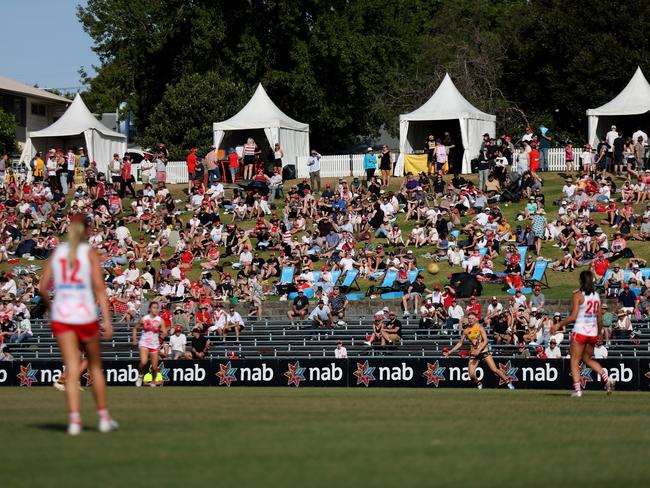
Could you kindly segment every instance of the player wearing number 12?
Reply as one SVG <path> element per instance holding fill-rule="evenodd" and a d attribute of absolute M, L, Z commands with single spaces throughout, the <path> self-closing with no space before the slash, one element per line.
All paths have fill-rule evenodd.
<path fill-rule="evenodd" d="M 600 375 L 604 382 L 607 391 L 610 395 L 615 385 L 614 381 L 609 379 L 607 371 L 603 369 L 599 363 L 593 359 L 594 347 L 602 333 L 602 315 L 600 298 L 594 287 L 594 277 L 591 271 L 582 271 L 579 277 L 580 289 L 573 292 L 573 304 L 571 314 L 559 323 L 552 327 L 551 334 L 555 333 L 559 329 L 569 324 L 574 323 L 570 346 L 570 353 L 571 371 L 574 389 L 572 396 L 578 398 L 582 395 L 579 365 L 581 361 Z"/>
<path fill-rule="evenodd" d="M 111 418 L 107 408 L 106 397 L 106 383 L 102 367 L 100 344 L 100 333 L 106 340 L 112 336 L 112 327 L 99 256 L 85 241 L 88 229 L 86 217 L 80 214 L 72 216 L 68 234 L 68 242 L 62 244 L 55 249 L 44 269 L 39 286 L 40 295 L 45 302 L 49 302 L 49 288 L 53 283 L 54 295 L 50 310 L 51 328 L 60 348 L 66 372 L 65 380 L 66 384 L 65 392 L 69 413 L 68 434 L 73 435 L 81 434 L 80 401 L 79 381 L 80 377 L 80 351 L 85 349 L 88 360 L 88 369 L 91 375 L 93 391 L 98 411 L 100 432 L 108 432 L 117 429 L 117 423 Z M 98 318 L 96 301 L 100 304 L 103 324 L 101 330 Z"/>

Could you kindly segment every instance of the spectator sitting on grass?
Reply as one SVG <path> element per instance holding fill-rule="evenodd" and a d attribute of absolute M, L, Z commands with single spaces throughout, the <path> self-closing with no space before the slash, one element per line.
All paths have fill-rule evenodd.
<path fill-rule="evenodd" d="M 320 300 L 317 305 L 315 309 L 310 313 L 309 318 L 311 321 L 313 329 L 314 328 L 330 327 L 333 328 L 334 324 L 331 312 L 329 306 L 325 305 L 324 301 Z"/>
<path fill-rule="evenodd" d="M 291 326 L 295 325 L 293 319 L 298 316 L 303 321 L 308 311 L 309 300 L 304 294 L 304 290 L 298 289 L 298 295 L 294 299 L 290 309 L 287 313 L 288 318 L 291 320 Z"/>
<path fill-rule="evenodd" d="M 402 325 L 399 319 L 397 319 L 394 311 L 391 311 L 382 331 L 382 347 L 390 343 L 395 344 L 401 340 L 402 334 Z"/>
<path fill-rule="evenodd" d="M 538 311 L 543 311 L 545 303 L 545 297 L 543 293 L 541 293 L 541 287 L 538 285 L 536 285 L 533 290 L 533 294 L 530 298 L 529 303 L 531 310 L 534 306 Z"/>

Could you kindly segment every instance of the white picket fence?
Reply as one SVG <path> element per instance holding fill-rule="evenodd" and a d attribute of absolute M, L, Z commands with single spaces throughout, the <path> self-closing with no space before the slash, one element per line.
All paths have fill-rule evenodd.
<path fill-rule="evenodd" d="M 551 148 L 548 150 L 547 161 L 547 170 L 552 172 L 565 171 L 567 166 L 566 163 L 566 154 L 564 148 Z M 517 171 L 516 156 L 515 152 L 513 170 Z M 576 148 L 574 148 L 574 160 L 578 160 L 577 159 L 579 155 L 576 151 Z"/>
<path fill-rule="evenodd" d="M 364 154 L 347 154 L 345 155 L 323 155 L 321 158 L 321 177 L 337 177 L 364 176 L 363 162 Z M 169 161 L 167 167 L 167 183 L 175 184 L 188 183 L 188 175 L 187 166 L 185 161 Z M 547 162 L 548 170 L 553 172 L 566 170 L 565 152 L 564 148 L 551 148 L 548 152 L 548 160 Z M 298 178 L 307 178 L 309 174 L 307 163 L 309 157 L 298 157 L 296 168 Z M 393 160 L 397 163 L 399 154 L 393 152 Z M 574 147 L 574 159 L 578 160 L 578 154 Z M 395 167 L 395 174 L 400 174 L 399 168 Z"/>
<path fill-rule="evenodd" d="M 177 184 L 188 183 L 189 178 L 186 161 L 169 161 L 166 168 L 166 182 L 170 184 Z M 141 182 L 141 176 L 140 165 L 135 165 L 135 176 L 137 184 Z"/>

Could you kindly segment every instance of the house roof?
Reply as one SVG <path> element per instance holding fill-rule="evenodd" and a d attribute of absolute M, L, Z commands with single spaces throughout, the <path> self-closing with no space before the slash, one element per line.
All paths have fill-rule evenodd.
<path fill-rule="evenodd" d="M 33 97 L 49 100 L 53 102 L 57 102 L 69 104 L 72 102 L 69 99 L 24 83 L 0 75 L 0 90 Z"/>

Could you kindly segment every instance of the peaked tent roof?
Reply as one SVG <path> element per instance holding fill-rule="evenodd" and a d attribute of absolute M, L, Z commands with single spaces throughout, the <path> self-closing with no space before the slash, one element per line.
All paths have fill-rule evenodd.
<path fill-rule="evenodd" d="M 254 94 L 246 105 L 234 116 L 224 121 L 212 124 L 215 130 L 238 130 L 245 129 L 279 127 L 287 128 L 299 131 L 309 131 L 309 125 L 297 121 L 284 114 L 274 103 L 270 98 L 260 82 Z"/>
<path fill-rule="evenodd" d="M 409 113 L 400 115 L 400 120 L 422 121 L 423 120 L 439 120 L 456 119 L 460 117 L 491 121 L 496 121 L 496 116 L 481 111 L 467 101 L 455 86 L 448 73 L 446 73 L 444 78 L 438 88 L 426 103 L 417 109 Z"/>
<path fill-rule="evenodd" d="M 626 87 L 613 99 L 609 102 L 595 109 L 588 109 L 586 113 L 592 116 L 605 115 L 631 115 L 644 113 L 650 110 L 650 86 L 640 67 L 637 67 L 636 71 Z"/>
<path fill-rule="evenodd" d="M 106 136 L 126 139 L 126 136 L 110 129 L 103 125 L 88 109 L 78 93 L 74 100 L 63 115 L 55 122 L 46 128 L 39 131 L 32 132 L 28 135 L 32 138 L 37 137 L 61 137 L 77 135 L 82 133 L 90 129 L 96 130 Z"/>
<path fill-rule="evenodd" d="M 58 102 L 69 104 L 71 101 L 68 99 L 45 90 L 2 76 L 0 76 L 0 90 L 7 91 L 48 100 Z"/>

